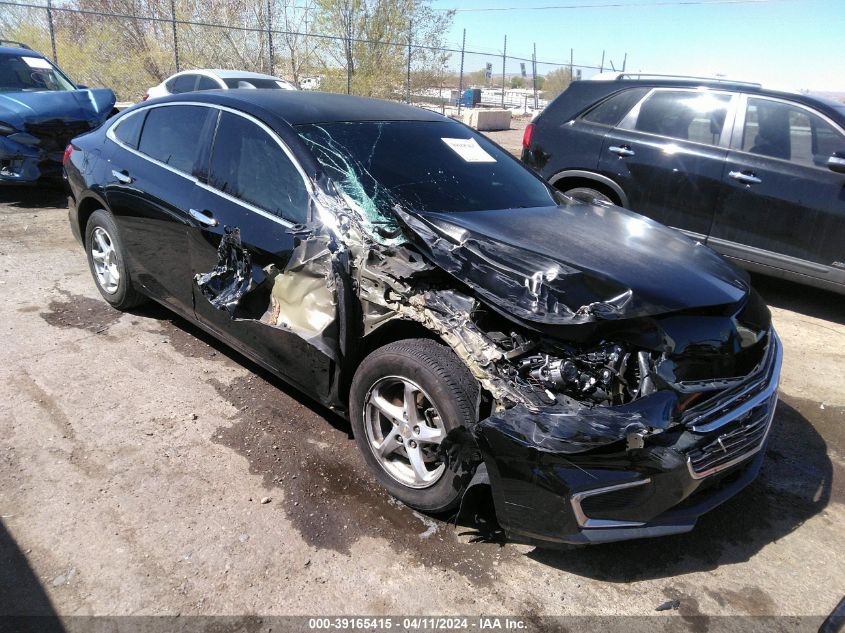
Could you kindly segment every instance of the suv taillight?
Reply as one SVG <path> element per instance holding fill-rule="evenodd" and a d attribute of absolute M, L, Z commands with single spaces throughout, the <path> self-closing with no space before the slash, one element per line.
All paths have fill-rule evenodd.
<path fill-rule="evenodd" d="M 64 151 L 62 163 L 64 167 L 67 163 L 70 158 L 74 148 L 73 148 L 72 144 L 68 144 L 65 149 Z"/>
<path fill-rule="evenodd" d="M 530 146 L 535 126 L 535 123 L 529 123 L 527 127 L 525 128 L 522 143 L 522 147 L 527 150 Z"/>
<path fill-rule="evenodd" d="M 149 94 L 147 93 L 145 93 L 142 97 L 141 101 L 145 101 L 149 99 Z"/>

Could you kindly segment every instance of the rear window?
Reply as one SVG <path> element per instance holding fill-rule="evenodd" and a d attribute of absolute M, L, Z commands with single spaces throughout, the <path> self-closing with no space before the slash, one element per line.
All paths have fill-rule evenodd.
<path fill-rule="evenodd" d="M 134 113 L 124 116 L 117 124 L 114 130 L 115 137 L 121 142 L 135 149 L 137 149 L 142 126 L 146 113 L 146 109 L 140 112 Z"/>
<path fill-rule="evenodd" d="M 162 106 L 149 110 L 142 132 L 138 149 L 145 154 L 187 174 L 193 174 L 202 144 L 202 133 L 207 117 L 218 111 L 200 106 Z"/>
<path fill-rule="evenodd" d="M 54 66 L 46 59 L 41 57 L 25 55 L 1 55 L 0 60 L 0 92 L 41 91 L 61 91 L 76 90 L 75 86 Z"/>
<path fill-rule="evenodd" d="M 588 111 L 581 119 L 593 123 L 611 126 L 616 126 L 622 119 L 641 98 L 648 92 L 648 88 L 635 88 L 620 92 L 610 97 Z"/>
<path fill-rule="evenodd" d="M 223 80 L 227 87 L 231 89 L 286 89 L 290 86 L 283 81 L 274 79 L 258 78 L 224 78 Z"/>
<path fill-rule="evenodd" d="M 374 205 L 379 213 L 388 213 L 397 204 L 419 211 L 457 212 L 549 206 L 556 204 L 550 189 L 519 162 L 477 133 L 453 121 L 395 121 L 391 122 L 340 122 L 297 126 L 298 131 L 329 176 L 347 195 L 366 210 Z"/>

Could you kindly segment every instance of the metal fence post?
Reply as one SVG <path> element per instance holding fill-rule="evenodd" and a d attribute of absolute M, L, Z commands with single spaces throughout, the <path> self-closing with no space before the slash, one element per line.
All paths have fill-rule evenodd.
<path fill-rule="evenodd" d="M 602 73 L 604 68 L 605 58 L 605 51 L 603 50 L 602 54 L 602 58 L 600 68 L 600 73 Z"/>
<path fill-rule="evenodd" d="M 171 20 L 174 43 L 174 48 L 175 62 L 176 72 L 180 72 L 180 64 L 177 32 L 176 17 L 175 0 L 171 0 L 170 4 L 171 6 Z"/>
<path fill-rule="evenodd" d="M 533 46 L 532 63 L 532 81 L 533 87 L 534 109 L 537 110 L 538 108 L 538 96 L 537 83 L 536 60 L 536 42 Z"/>
<path fill-rule="evenodd" d="M 622 72 L 625 72 L 626 68 L 627 56 L 627 52 L 624 53 L 622 68 Z"/>
<path fill-rule="evenodd" d="M 463 29 L 462 45 L 461 50 L 461 59 L 460 66 L 458 100 L 458 117 L 461 113 L 462 98 L 463 94 L 463 83 L 464 65 L 465 51 L 466 29 Z"/>
<path fill-rule="evenodd" d="M 408 42 L 407 63 L 406 90 L 406 102 L 411 103 L 411 74 L 412 52 L 412 46 L 413 24 L 412 20 L 409 20 Z"/>
<path fill-rule="evenodd" d="M 501 98 L 502 108 L 506 107 L 505 106 L 505 92 L 506 70 L 506 61 L 507 39 L 507 35 L 505 35 L 504 38 L 503 54 L 502 69 L 502 100 Z"/>
<path fill-rule="evenodd" d="M 53 61 L 58 65 L 57 52 L 57 48 L 56 43 L 52 9 L 52 0 L 48 0 L 47 5 L 47 9 L 48 25 L 51 42 Z"/>
<path fill-rule="evenodd" d="M 575 80 L 574 79 L 574 50 L 572 47 L 570 50 L 570 83 Z"/>
<path fill-rule="evenodd" d="M 269 74 L 274 75 L 274 52 L 273 41 L 272 18 L 271 0 L 267 0 L 267 18 L 268 42 L 269 64 Z"/>

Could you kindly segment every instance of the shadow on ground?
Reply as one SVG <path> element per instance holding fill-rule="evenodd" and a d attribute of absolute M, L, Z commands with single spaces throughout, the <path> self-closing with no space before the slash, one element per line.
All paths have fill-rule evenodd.
<path fill-rule="evenodd" d="M 0 519 L 0 631 L 6 626 L 11 630 L 27 633 L 32 630 L 47 633 L 62 633 L 64 629 L 43 586 L 29 563 L 28 559 L 2 521 Z"/>
<path fill-rule="evenodd" d="M 66 208 L 67 204 L 67 195 L 61 183 L 45 185 L 41 184 L 37 186 L 0 186 L 0 203 L 11 207 L 23 209 Z"/>
<path fill-rule="evenodd" d="M 770 306 L 793 311 L 809 316 L 829 321 L 841 325 L 845 325 L 845 296 L 831 292 L 771 277 L 754 274 L 752 278 L 752 285 Z"/>

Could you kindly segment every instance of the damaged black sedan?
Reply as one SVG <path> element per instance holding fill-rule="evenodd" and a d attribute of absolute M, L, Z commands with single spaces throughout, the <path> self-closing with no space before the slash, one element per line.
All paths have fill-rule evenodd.
<path fill-rule="evenodd" d="M 165 304 L 323 403 L 348 415 L 359 448 L 376 477 L 394 496 L 413 507 L 433 513 L 455 509 L 469 486 L 490 484 L 499 522 L 513 540 L 535 543 L 593 543 L 684 532 L 693 528 L 696 518 L 745 487 L 759 471 L 777 399 L 782 350 L 765 305 L 750 287 L 746 276 L 709 249 L 646 218 L 608 204 L 591 204 L 563 197 L 495 144 L 454 120 L 405 105 L 338 95 L 258 90 L 182 94 L 129 109 L 99 130 L 74 140 L 65 166 L 72 192 L 71 226 L 85 246 L 93 278 L 106 301 L 123 310 L 150 298 Z"/>

